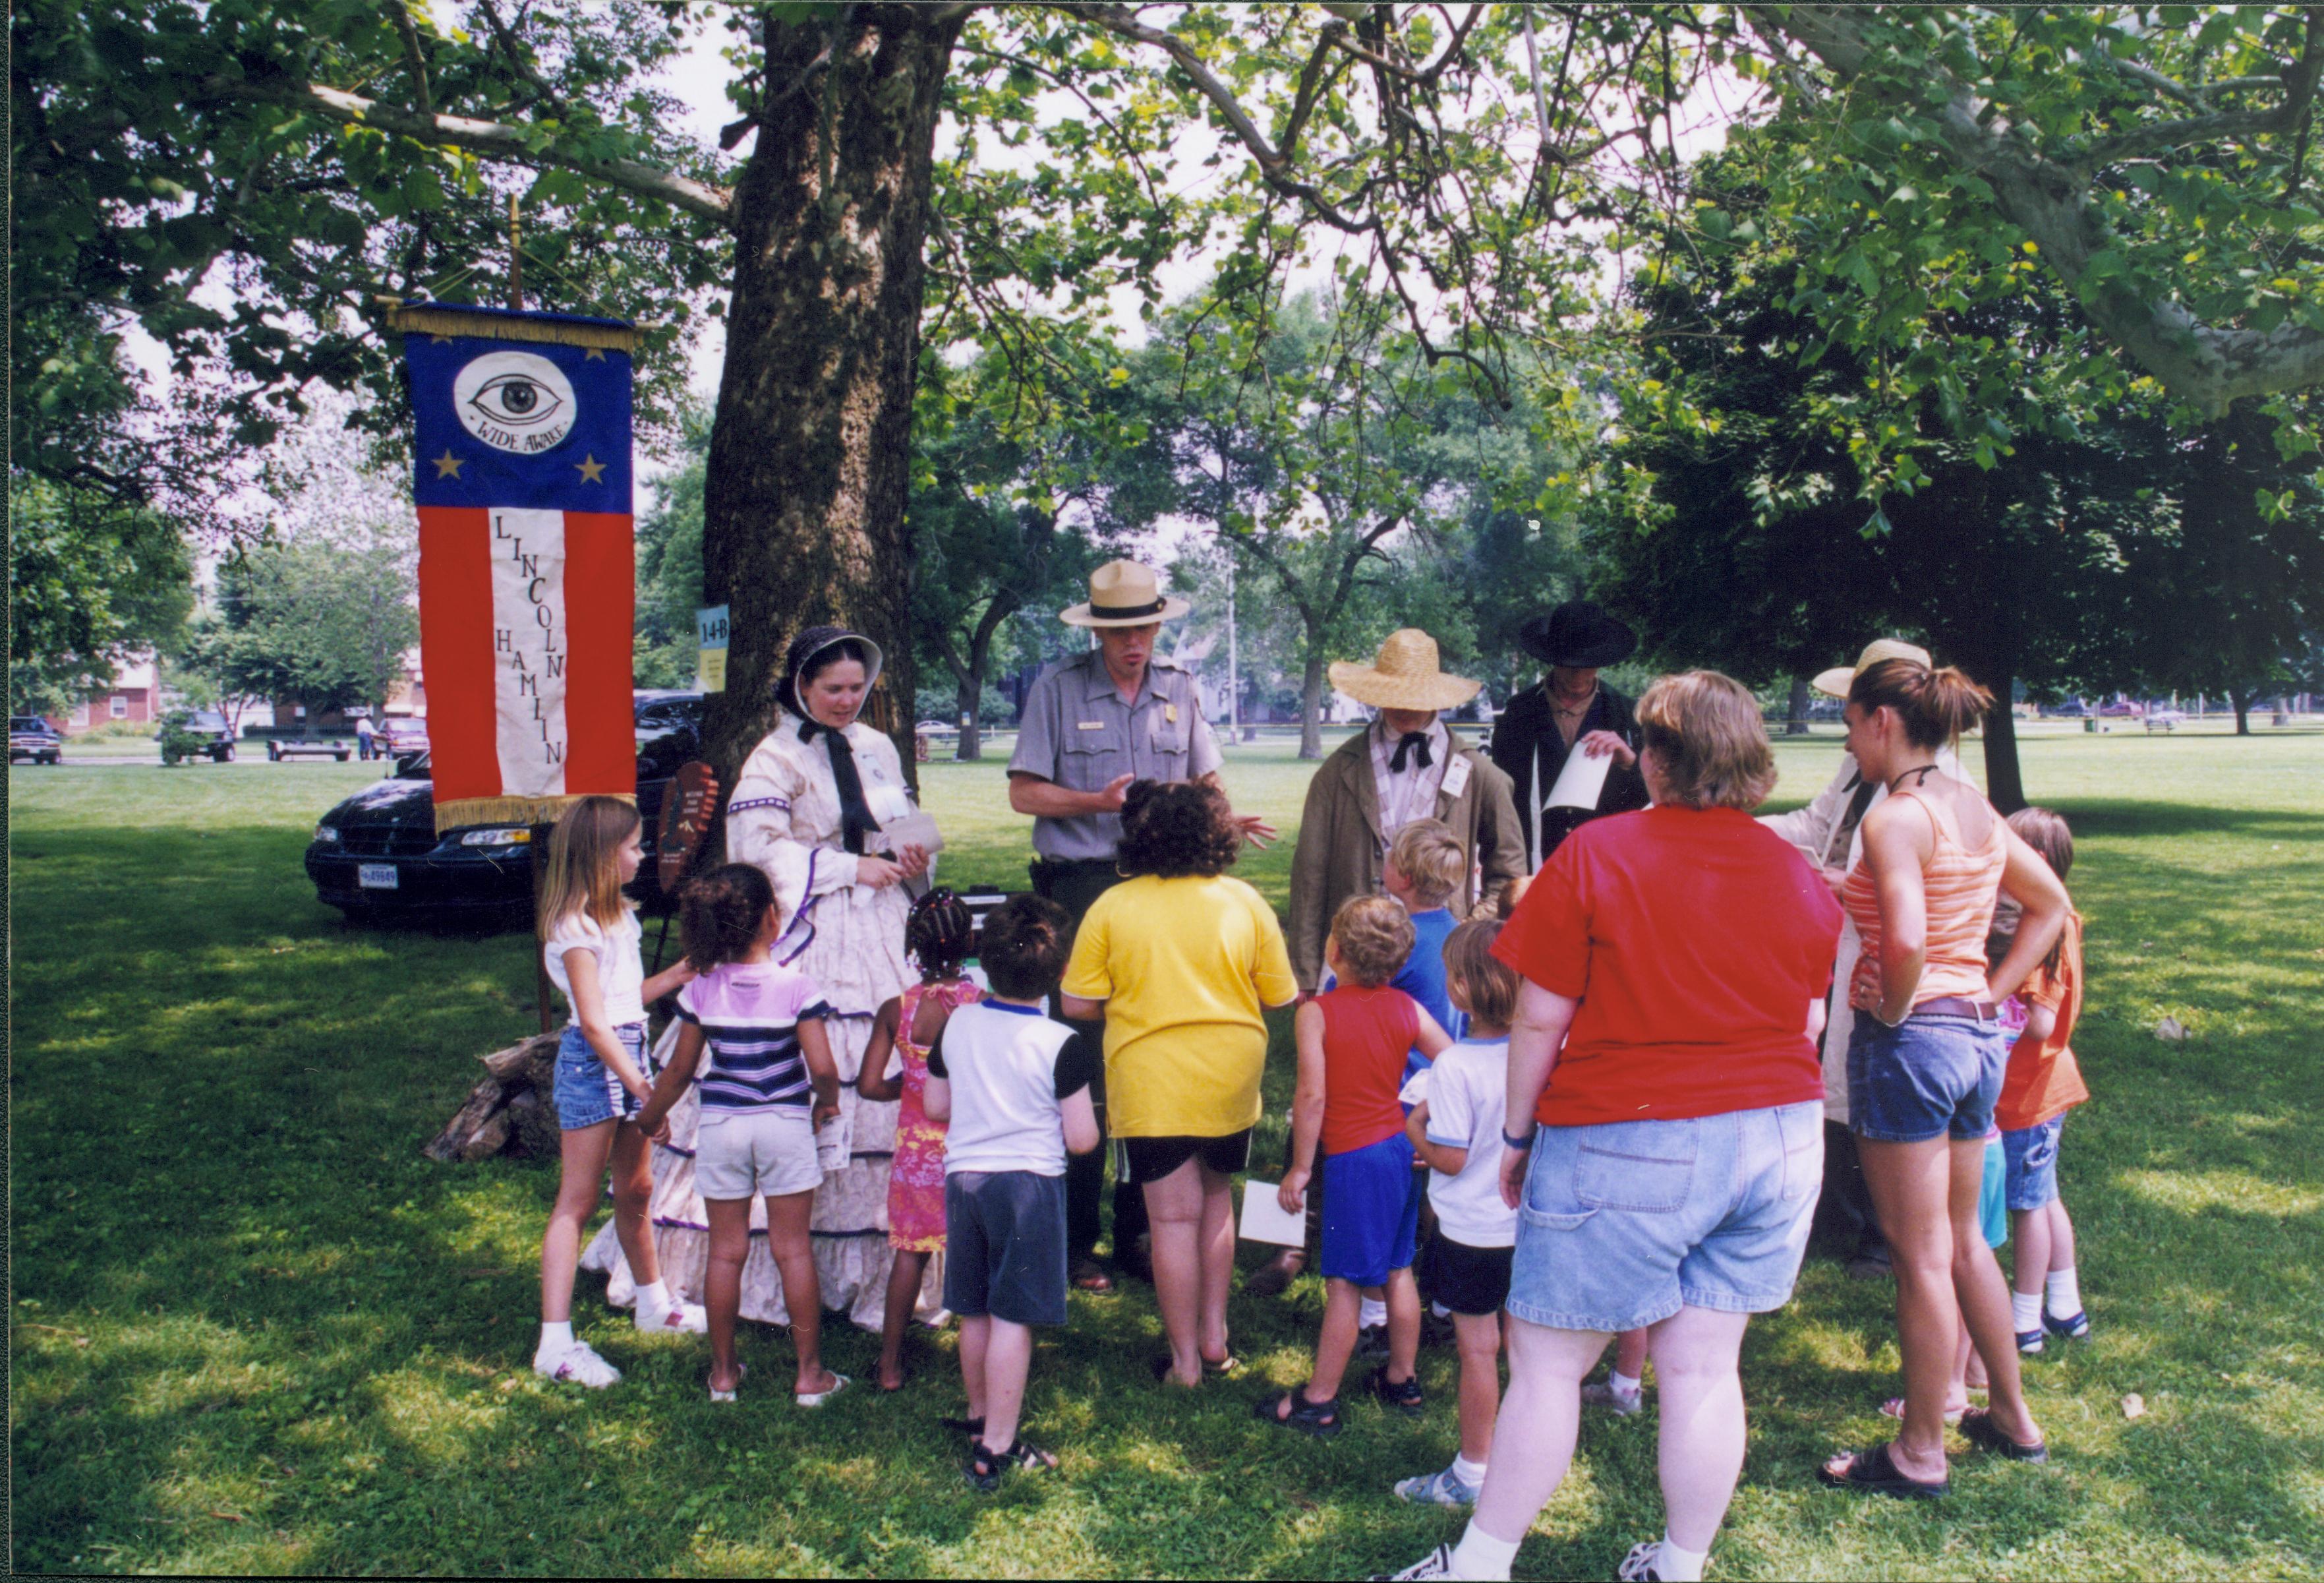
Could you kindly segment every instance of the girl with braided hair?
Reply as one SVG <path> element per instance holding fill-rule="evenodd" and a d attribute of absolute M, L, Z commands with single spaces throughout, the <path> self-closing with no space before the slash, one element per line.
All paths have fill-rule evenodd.
<path fill-rule="evenodd" d="M 905 925 L 905 949 L 921 979 L 880 1006 L 855 1087 L 861 1099 L 879 1103 L 899 1101 L 888 1189 L 889 1244 L 895 1255 L 887 1286 L 879 1380 L 882 1391 L 899 1390 L 908 1378 L 901 1356 L 907 1328 L 915 1311 L 929 1257 L 945 1248 L 946 1124 L 927 1118 L 922 1099 L 928 1074 L 927 1055 L 954 1010 L 980 999 L 981 991 L 962 971 L 974 943 L 973 920 L 967 907 L 949 888 L 938 886 L 919 898 L 911 908 Z M 899 1070 L 890 1075 L 890 1053 L 896 1057 Z"/>

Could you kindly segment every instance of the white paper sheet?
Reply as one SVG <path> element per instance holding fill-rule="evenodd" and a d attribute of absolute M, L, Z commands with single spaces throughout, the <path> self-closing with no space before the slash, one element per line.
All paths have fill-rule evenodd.
<path fill-rule="evenodd" d="M 827 1176 L 846 1169 L 853 1157 L 853 1117 L 844 1108 L 839 1116 L 827 1122 L 816 1134 L 818 1165 Z"/>
<path fill-rule="evenodd" d="M 1302 1246 L 1305 1240 L 1305 1213 L 1285 1214 L 1277 1199 L 1277 1184 L 1251 1180 L 1245 1184 L 1240 1235 L 1243 1239 L 1285 1246 Z"/>
<path fill-rule="evenodd" d="M 931 858 L 945 850 L 945 841 L 934 818 L 925 810 L 916 809 L 904 816 L 883 822 L 881 833 L 887 842 L 890 853 L 900 853 L 906 846 L 917 845 L 923 847 Z"/>
<path fill-rule="evenodd" d="M 1591 757 L 1577 746 L 1570 753 L 1554 786 L 1546 806 L 1595 810 L 1615 757 L 1611 753 Z"/>

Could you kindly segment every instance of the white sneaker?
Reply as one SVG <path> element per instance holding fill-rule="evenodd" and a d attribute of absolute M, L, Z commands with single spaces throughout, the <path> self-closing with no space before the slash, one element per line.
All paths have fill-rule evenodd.
<path fill-rule="evenodd" d="M 1455 1508 L 1467 1508 L 1474 1506 L 1480 1488 L 1463 1482 L 1449 1467 L 1434 1474 L 1412 1477 L 1399 1482 L 1394 1486 L 1394 1494 L 1404 1501 Z"/>
<path fill-rule="evenodd" d="M 616 1384 L 622 1379 L 621 1372 L 597 1354 L 586 1343 L 577 1341 L 559 1357 L 550 1361 L 536 1356 L 533 1365 L 534 1372 L 552 1380 L 602 1389 Z"/>
<path fill-rule="evenodd" d="M 1452 1566 L 1453 1546 L 1441 1543 L 1419 1561 L 1403 1570 L 1391 1574 L 1373 1575 L 1372 1583 L 1396 1583 L 1399 1580 L 1451 1579 L 1457 1576 Z"/>
<path fill-rule="evenodd" d="M 1634 1393 L 1617 1393 L 1609 1383 L 1598 1382 L 1585 1384 L 1581 1389 L 1581 1402 L 1586 1405 L 1610 1408 L 1617 1415 L 1627 1416 L 1636 1415 L 1643 1410 L 1643 1391 Z"/>
<path fill-rule="evenodd" d="M 702 1305 L 676 1301 L 657 1314 L 640 1305 L 633 1316 L 635 1326 L 641 1332 L 652 1335 L 706 1334 L 707 1329 L 706 1310 Z"/>
<path fill-rule="evenodd" d="M 1660 1541 L 1647 1541 L 1636 1544 L 1618 1568 L 1617 1578 L 1623 1583 L 1660 1583 L 1660 1573 L 1655 1569 L 1659 1558 Z"/>

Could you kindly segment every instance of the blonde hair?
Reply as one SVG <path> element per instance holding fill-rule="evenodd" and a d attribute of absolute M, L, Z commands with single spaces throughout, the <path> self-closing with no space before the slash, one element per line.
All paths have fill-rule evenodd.
<path fill-rule="evenodd" d="M 1334 915 L 1331 934 L 1349 978 L 1361 987 L 1376 987 L 1388 983 L 1406 963 L 1416 943 L 1416 930 L 1405 908 L 1385 896 L 1357 896 L 1343 903 Z"/>
<path fill-rule="evenodd" d="M 622 895 L 616 852 L 641 821 L 637 808 L 625 799 L 606 795 L 584 795 L 566 810 L 550 832 L 536 910 L 538 935 L 545 941 L 563 921 L 576 913 L 585 913 L 602 927 L 614 924 L 631 905 Z"/>
<path fill-rule="evenodd" d="M 1699 670 L 1657 679 L 1639 699 L 1635 714 L 1646 748 L 1655 753 L 1672 801 L 1692 808 L 1729 807 L 1748 811 L 1760 804 L 1773 789 L 1777 777 L 1770 745 L 1753 695 L 1734 680 L 1713 671 Z"/>
<path fill-rule="evenodd" d="M 1450 827 L 1436 819 L 1414 819 L 1400 829 L 1391 847 L 1388 856 L 1411 886 L 1415 901 L 1432 907 L 1443 903 L 1458 889 L 1468 875 L 1468 857 Z"/>
<path fill-rule="evenodd" d="M 1443 952 L 1448 978 L 1459 981 L 1472 1023 L 1479 1025 L 1508 1030 L 1514 1018 L 1520 988 L 1519 976 L 1492 954 L 1492 948 L 1503 926 L 1499 920 L 1480 917 L 1462 923 L 1448 937 Z"/>

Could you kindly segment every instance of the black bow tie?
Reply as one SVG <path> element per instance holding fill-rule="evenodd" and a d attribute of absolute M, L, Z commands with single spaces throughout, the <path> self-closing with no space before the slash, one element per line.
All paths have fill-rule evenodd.
<path fill-rule="evenodd" d="M 1391 773 L 1402 773 L 1406 770 L 1407 755 L 1416 749 L 1418 766 L 1424 770 L 1432 766 L 1433 761 L 1428 733 L 1424 732 L 1405 733 L 1399 739 L 1390 761 Z"/>

